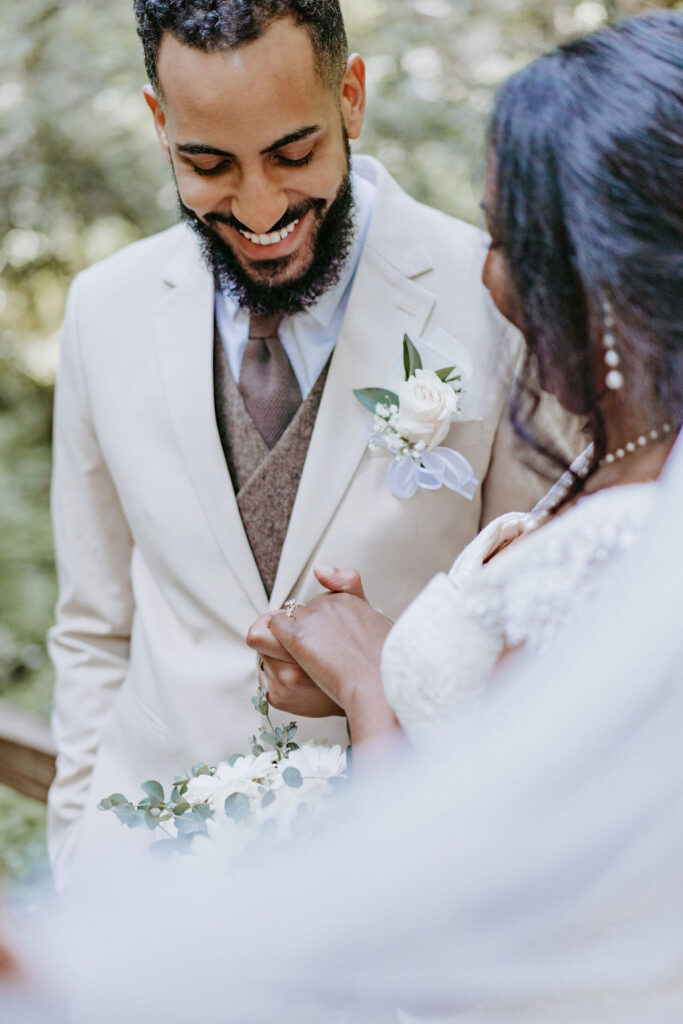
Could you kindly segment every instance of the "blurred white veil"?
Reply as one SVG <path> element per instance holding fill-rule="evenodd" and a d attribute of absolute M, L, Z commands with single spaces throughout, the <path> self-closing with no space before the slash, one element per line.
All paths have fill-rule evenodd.
<path fill-rule="evenodd" d="M 496 681 L 474 718 L 435 737 L 433 756 L 420 760 L 399 751 L 377 751 L 374 768 L 346 802 L 333 809 L 315 842 L 263 850 L 251 863 L 220 878 L 149 862 L 97 864 L 68 908 L 42 922 L 39 953 L 31 931 L 23 940 L 39 977 L 43 960 L 68 993 L 75 1021 L 224 1024 L 368 1022 L 407 1020 L 514 1022 L 596 1021 L 680 1024 L 683 1016 L 683 565 L 680 534 L 683 503 L 683 442 L 678 442 L 662 479 L 661 495 L 641 541 L 613 570 L 598 599 L 576 611 L 552 656 L 538 662 L 521 657 Z"/>

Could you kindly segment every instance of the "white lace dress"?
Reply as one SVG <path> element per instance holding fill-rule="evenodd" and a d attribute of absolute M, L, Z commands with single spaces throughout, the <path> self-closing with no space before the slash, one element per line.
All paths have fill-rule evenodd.
<path fill-rule="evenodd" d="M 503 652 L 521 646 L 536 653 L 550 647 L 575 603 L 588 598 L 600 582 L 605 566 L 634 542 L 655 498 L 656 482 L 607 488 L 580 499 L 575 505 L 526 536 L 520 537 L 533 513 L 509 513 L 492 522 L 461 554 L 448 574 L 437 574 L 399 619 L 386 640 L 382 657 L 382 674 L 387 697 L 408 737 L 419 747 L 422 735 L 445 718 L 470 711 Z M 502 547 L 519 536 L 519 542 Z"/>

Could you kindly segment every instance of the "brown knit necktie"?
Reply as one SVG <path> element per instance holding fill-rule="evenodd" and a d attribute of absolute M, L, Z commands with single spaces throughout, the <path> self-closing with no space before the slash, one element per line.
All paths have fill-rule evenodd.
<path fill-rule="evenodd" d="M 251 316 L 249 328 L 249 337 L 243 356 L 238 386 L 246 408 L 255 425 L 269 449 L 273 448 L 286 429 L 301 404 L 302 396 L 298 382 L 286 353 L 279 339 L 278 332 L 283 316 L 277 314 L 270 316 Z"/>

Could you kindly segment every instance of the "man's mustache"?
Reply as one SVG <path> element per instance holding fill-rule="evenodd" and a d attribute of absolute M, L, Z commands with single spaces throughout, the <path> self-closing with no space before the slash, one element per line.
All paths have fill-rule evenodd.
<path fill-rule="evenodd" d="M 310 198 L 294 206 L 289 207 L 283 216 L 270 228 L 265 232 L 258 233 L 269 234 L 283 229 L 295 220 L 301 220 L 311 209 L 321 214 L 326 206 L 326 200 L 319 198 Z M 256 234 L 252 228 L 244 224 L 231 214 L 224 214 L 219 211 L 213 211 L 204 216 L 204 222 L 209 225 L 220 224 L 233 228 L 239 231 L 245 231 Z"/>

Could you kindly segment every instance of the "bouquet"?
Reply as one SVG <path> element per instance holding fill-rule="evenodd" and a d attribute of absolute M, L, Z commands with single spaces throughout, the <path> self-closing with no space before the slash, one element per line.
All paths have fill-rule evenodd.
<path fill-rule="evenodd" d="M 259 737 L 251 736 L 251 754 L 235 754 L 217 765 L 197 764 L 187 773 L 176 777 L 167 796 L 160 782 L 152 779 L 142 784 L 143 797 L 136 804 L 119 792 L 100 801 L 98 809 L 114 813 L 123 826 L 159 831 L 160 839 L 149 848 L 156 854 L 176 852 L 209 855 L 216 846 L 223 866 L 226 859 L 237 857 L 254 840 L 266 832 L 283 841 L 302 828 L 347 778 L 347 753 L 339 746 L 309 742 L 299 747 L 294 740 L 298 728 L 295 721 L 281 727 L 273 725 L 266 693 L 260 686 L 251 702 L 265 720 L 259 730 Z"/>

